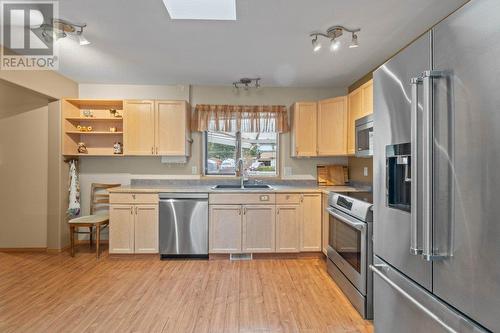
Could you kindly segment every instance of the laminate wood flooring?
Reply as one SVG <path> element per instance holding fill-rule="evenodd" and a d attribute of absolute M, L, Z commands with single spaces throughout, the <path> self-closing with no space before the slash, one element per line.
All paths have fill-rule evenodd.
<path fill-rule="evenodd" d="M 372 323 L 362 319 L 326 272 L 325 263 L 320 259 L 261 259 L 250 261 L 213 260 L 209 261 L 162 261 L 153 257 L 141 257 L 111 258 L 105 252 L 98 261 L 92 251 L 80 250 L 73 259 L 67 253 L 57 254 L 33 253 L 0 253 L 0 333 L 59 332 L 149 332 L 202 333 L 206 332 L 225 333 L 241 332 L 362 333 L 373 333 Z"/>

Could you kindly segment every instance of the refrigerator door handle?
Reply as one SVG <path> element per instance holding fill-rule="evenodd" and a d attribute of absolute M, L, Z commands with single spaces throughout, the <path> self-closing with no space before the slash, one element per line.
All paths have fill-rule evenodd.
<path fill-rule="evenodd" d="M 429 261 L 444 259 L 443 255 L 435 254 L 433 243 L 433 231 L 432 227 L 433 215 L 433 154 L 434 136 L 433 127 L 434 121 L 432 92 L 433 88 L 432 79 L 445 77 L 445 71 L 426 71 L 422 73 L 423 89 L 423 102 L 422 137 L 423 145 L 422 150 L 423 154 L 423 168 L 422 172 L 423 176 L 422 182 L 423 186 L 422 208 L 423 236 L 423 247 L 422 256 L 424 260 Z"/>
<path fill-rule="evenodd" d="M 394 289 L 406 299 L 409 301 L 438 323 L 445 329 L 449 332 L 454 333 L 459 333 L 448 325 L 435 314 L 430 310 L 419 302 L 405 291 L 404 289 L 399 286 L 384 274 L 382 270 L 390 269 L 388 265 L 384 264 L 376 264 L 369 266 L 371 270 L 385 282 Z"/>
<path fill-rule="evenodd" d="M 417 137 L 418 125 L 418 110 L 419 106 L 418 95 L 418 86 L 422 84 L 422 77 L 411 78 L 410 84 L 411 82 L 411 177 L 409 180 L 411 183 L 411 215 L 410 238 L 410 254 L 415 255 L 422 255 L 423 250 L 419 242 L 418 231 L 418 213 L 419 209 L 418 204 L 418 188 L 419 184 L 417 172 L 418 164 L 417 165 L 418 157 L 418 141 Z M 409 178 L 405 175 L 405 182 Z M 406 166 L 405 173 L 408 169 L 408 166 Z"/>

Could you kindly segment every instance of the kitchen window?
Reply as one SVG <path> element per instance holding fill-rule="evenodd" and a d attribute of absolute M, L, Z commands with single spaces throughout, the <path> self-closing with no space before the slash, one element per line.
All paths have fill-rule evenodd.
<path fill-rule="evenodd" d="M 258 177 L 273 176 L 278 176 L 278 150 L 279 134 L 272 132 L 268 133 L 258 132 L 241 132 L 241 136 L 236 133 L 224 132 L 205 131 L 205 175 L 236 175 L 237 151 L 237 147 L 241 147 L 241 156 L 243 160 L 243 167 L 246 176 Z"/>

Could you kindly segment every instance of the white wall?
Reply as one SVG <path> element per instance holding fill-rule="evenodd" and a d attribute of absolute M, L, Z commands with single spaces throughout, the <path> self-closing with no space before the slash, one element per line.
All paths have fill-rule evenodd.
<path fill-rule="evenodd" d="M 45 248 L 47 244 L 47 196 L 48 174 L 48 108 L 46 105 L 38 108 L 13 113 L 9 112 L 9 116 L 0 118 L 0 209 L 2 213 L 0 217 L 0 248 Z"/>

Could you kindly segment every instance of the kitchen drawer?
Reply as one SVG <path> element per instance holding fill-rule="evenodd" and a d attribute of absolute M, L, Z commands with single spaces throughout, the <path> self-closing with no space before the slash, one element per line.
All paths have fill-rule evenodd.
<path fill-rule="evenodd" d="M 300 202 L 301 194 L 295 193 L 284 193 L 282 194 L 277 194 L 276 197 L 276 203 L 279 204 L 299 204 Z"/>
<path fill-rule="evenodd" d="M 158 194 L 154 193 L 110 193 L 110 204 L 120 204 L 124 203 L 133 204 L 158 204 Z"/>
<path fill-rule="evenodd" d="M 276 200 L 276 195 L 273 193 L 220 193 L 216 194 L 209 194 L 209 204 L 224 204 L 228 205 L 235 204 L 239 205 L 254 204 L 275 204 Z"/>

